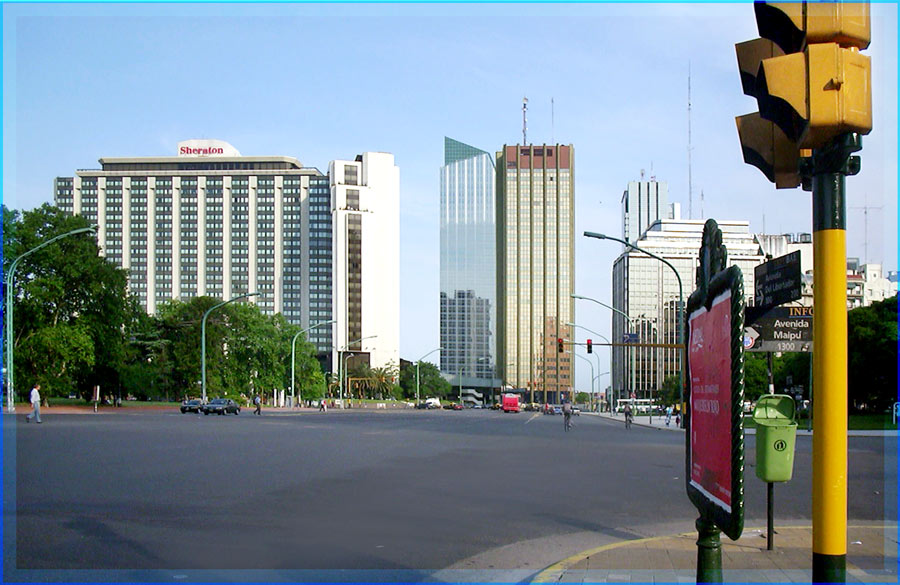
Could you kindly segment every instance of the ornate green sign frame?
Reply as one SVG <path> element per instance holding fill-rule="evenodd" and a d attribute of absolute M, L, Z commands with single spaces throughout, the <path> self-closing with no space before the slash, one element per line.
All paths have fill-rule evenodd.
<path fill-rule="evenodd" d="M 730 510 L 715 500 L 708 491 L 699 488 L 692 480 L 692 456 L 695 437 L 710 440 L 709 428 L 694 428 L 692 413 L 694 403 L 691 399 L 693 378 L 690 351 L 687 352 L 688 372 L 686 382 L 685 397 L 688 406 L 685 419 L 686 463 L 686 487 L 689 498 L 706 521 L 713 523 L 733 540 L 739 539 L 743 529 L 744 497 L 743 485 L 744 455 L 743 409 L 744 383 L 743 339 L 744 331 L 744 298 L 743 275 L 737 265 L 726 269 L 727 251 L 722 242 L 722 233 L 715 221 L 709 218 L 704 227 L 697 278 L 697 289 L 689 296 L 684 324 L 688 340 L 692 339 L 691 319 L 712 308 L 714 300 L 730 295 L 730 333 L 731 383 L 730 436 L 720 432 L 711 437 L 713 442 L 730 441 Z"/>

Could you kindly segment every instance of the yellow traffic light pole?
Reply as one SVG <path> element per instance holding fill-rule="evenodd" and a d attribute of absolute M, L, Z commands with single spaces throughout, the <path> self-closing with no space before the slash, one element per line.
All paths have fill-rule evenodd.
<path fill-rule="evenodd" d="M 816 399 L 813 404 L 813 415 L 816 425 L 813 441 L 813 484 L 812 503 L 813 525 L 813 582 L 844 582 L 846 574 L 847 532 L 847 423 L 848 411 L 846 271 L 846 206 L 844 190 L 845 176 L 859 172 L 859 157 L 850 155 L 862 148 L 858 134 L 845 134 L 833 140 L 823 148 L 814 150 L 812 159 L 803 159 L 801 173 L 812 178 L 814 269 L 815 276 L 813 333 L 816 345 L 813 354 L 813 376 L 816 381 Z"/>

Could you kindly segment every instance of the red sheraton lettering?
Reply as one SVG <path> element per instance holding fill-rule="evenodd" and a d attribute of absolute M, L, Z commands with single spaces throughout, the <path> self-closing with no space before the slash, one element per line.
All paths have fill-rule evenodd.
<path fill-rule="evenodd" d="M 178 154 L 185 155 L 202 155 L 223 154 L 224 152 L 223 148 L 219 147 L 214 147 L 196 148 L 181 146 Z"/>

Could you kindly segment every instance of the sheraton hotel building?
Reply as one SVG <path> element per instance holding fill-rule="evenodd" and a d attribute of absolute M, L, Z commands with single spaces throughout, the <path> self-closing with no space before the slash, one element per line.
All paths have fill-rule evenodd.
<path fill-rule="evenodd" d="M 344 349 L 369 352 L 372 366 L 399 362 L 399 173 L 391 154 L 366 152 L 352 160 L 333 160 L 326 175 L 287 156 L 243 156 L 230 144 L 216 140 L 189 140 L 178 143 L 177 156 L 99 159 L 100 170 L 78 170 L 73 177 L 58 177 L 54 184 L 56 205 L 65 212 L 81 215 L 99 226 L 98 241 L 104 257 L 128 271 L 130 287 L 144 309 L 153 314 L 167 300 L 207 296 L 228 300 L 244 293 L 259 292 L 253 300 L 266 314 L 282 313 L 288 321 L 306 327 L 336 319 L 339 324 L 311 329 L 307 335 L 323 355 Z M 347 341 L 377 335 L 378 347 L 363 347 Z"/>

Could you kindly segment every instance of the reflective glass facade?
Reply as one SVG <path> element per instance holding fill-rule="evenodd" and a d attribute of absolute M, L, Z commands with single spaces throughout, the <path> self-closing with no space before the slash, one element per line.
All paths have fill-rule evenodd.
<path fill-rule="evenodd" d="M 491 386 L 495 375 L 496 295 L 494 165 L 489 153 L 445 137 L 445 162 L 441 169 L 440 264 L 440 336 L 441 342 L 440 371 L 451 376 L 462 376 L 466 386 Z"/>
<path fill-rule="evenodd" d="M 562 392 L 570 392 L 573 384 L 572 346 L 565 343 L 563 352 L 558 352 L 557 339 L 572 339 L 571 330 L 564 324 L 574 321 L 574 301 L 570 296 L 574 289 L 574 215 L 573 149 L 571 145 L 518 145 L 504 147 L 497 155 L 498 330 L 498 364 L 505 382 L 528 392 L 529 400 L 559 402 Z"/>

